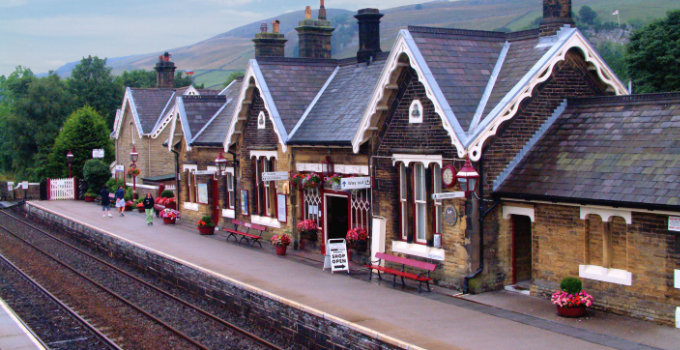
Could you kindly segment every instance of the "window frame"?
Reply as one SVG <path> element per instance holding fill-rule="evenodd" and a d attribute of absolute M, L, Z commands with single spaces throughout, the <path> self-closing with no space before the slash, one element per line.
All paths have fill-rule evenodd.
<path fill-rule="evenodd" d="M 427 244 L 427 233 L 428 229 L 427 220 L 427 199 L 426 170 L 423 163 L 418 162 L 413 165 L 413 201 L 415 225 L 414 226 L 414 242 L 423 244 Z M 422 239 L 420 236 L 422 233 Z"/>
<path fill-rule="evenodd" d="M 412 124 L 418 124 L 422 123 L 424 118 L 423 117 L 424 113 L 422 104 L 419 99 L 414 99 L 409 107 L 409 123 Z M 419 116 L 414 117 L 413 112 L 417 110 L 419 112 Z"/>
<path fill-rule="evenodd" d="M 266 116 L 264 112 L 265 111 L 260 111 L 257 118 L 257 129 L 266 129 Z"/>
<path fill-rule="evenodd" d="M 399 190 L 400 212 L 400 216 L 401 238 L 404 242 L 408 240 L 408 208 L 407 185 L 406 187 L 407 181 L 406 167 L 403 162 L 399 162 Z"/>

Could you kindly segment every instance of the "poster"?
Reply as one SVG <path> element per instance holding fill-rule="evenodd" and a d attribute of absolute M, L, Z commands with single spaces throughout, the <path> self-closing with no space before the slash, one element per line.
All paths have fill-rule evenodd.
<path fill-rule="evenodd" d="M 241 214 L 246 216 L 249 215 L 248 208 L 248 191 L 246 190 L 241 190 L 241 203 L 240 201 L 241 207 Z"/>
<path fill-rule="evenodd" d="M 198 202 L 204 204 L 208 204 L 208 184 L 206 183 L 199 183 L 198 186 Z"/>
<path fill-rule="evenodd" d="M 278 220 L 281 222 L 286 222 L 287 218 L 286 207 L 286 195 L 284 194 L 277 194 L 277 212 Z"/>

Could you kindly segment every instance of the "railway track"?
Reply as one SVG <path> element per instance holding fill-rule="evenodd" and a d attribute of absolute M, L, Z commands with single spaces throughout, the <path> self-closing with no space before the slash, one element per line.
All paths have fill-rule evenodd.
<path fill-rule="evenodd" d="M 0 297 L 7 302 L 12 309 L 19 314 L 23 321 L 30 327 L 46 348 L 55 349 L 107 349 L 120 350 L 117 344 L 111 340 L 67 305 L 62 302 L 33 279 L 16 266 L 0 253 Z"/>
<path fill-rule="evenodd" d="M 146 279 L 123 269 L 35 225 L 25 222 L 22 218 L 0 209 L 0 239 L 3 249 L 15 252 L 13 258 L 32 266 L 32 270 L 57 288 L 57 297 L 67 299 L 71 305 L 81 305 L 81 314 L 89 314 L 100 323 L 112 339 L 119 339 L 127 344 L 120 344 L 122 348 L 178 348 L 221 349 L 228 348 L 251 349 L 282 349 L 274 343 L 245 329 L 241 324 L 248 320 L 228 320 L 228 313 L 220 309 L 219 302 L 188 296 L 179 289 L 161 285 L 152 278 Z M 88 302 L 94 296 L 103 301 Z M 37 259 L 47 262 L 36 264 Z M 140 336 L 140 328 L 144 330 Z"/>

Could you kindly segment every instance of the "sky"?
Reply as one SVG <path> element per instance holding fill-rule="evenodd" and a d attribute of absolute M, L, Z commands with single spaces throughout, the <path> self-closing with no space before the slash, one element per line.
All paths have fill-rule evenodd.
<path fill-rule="evenodd" d="M 86 56 L 115 57 L 165 50 L 195 43 L 239 26 L 287 12 L 302 10 L 307 5 L 318 8 L 320 0 L 0 0 L 0 75 L 9 75 L 19 65 L 30 68 L 35 74 L 55 70 L 67 62 L 77 61 Z M 368 7 L 384 9 L 399 6 L 426 2 L 432 0 L 326 0 L 325 7 L 352 10 Z"/>

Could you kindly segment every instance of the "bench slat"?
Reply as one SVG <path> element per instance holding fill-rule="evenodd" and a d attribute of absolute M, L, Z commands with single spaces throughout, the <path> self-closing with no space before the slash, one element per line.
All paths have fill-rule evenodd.
<path fill-rule="evenodd" d="M 386 273 L 392 274 L 419 281 L 423 281 L 423 282 L 432 280 L 432 278 L 424 276 L 420 276 L 413 273 L 405 272 L 398 270 L 377 265 L 365 265 L 365 267 L 374 269 L 382 271 Z"/>
<path fill-rule="evenodd" d="M 418 268 L 423 269 L 429 271 L 434 271 L 437 265 L 430 263 L 425 262 L 407 258 L 396 256 L 380 252 L 377 252 L 375 256 L 379 259 L 404 265 Z"/>
<path fill-rule="evenodd" d="M 226 229 L 225 230 L 225 231 L 236 234 L 248 237 L 252 239 L 261 239 L 262 237 L 260 236 L 242 232 L 236 230 Z"/>

